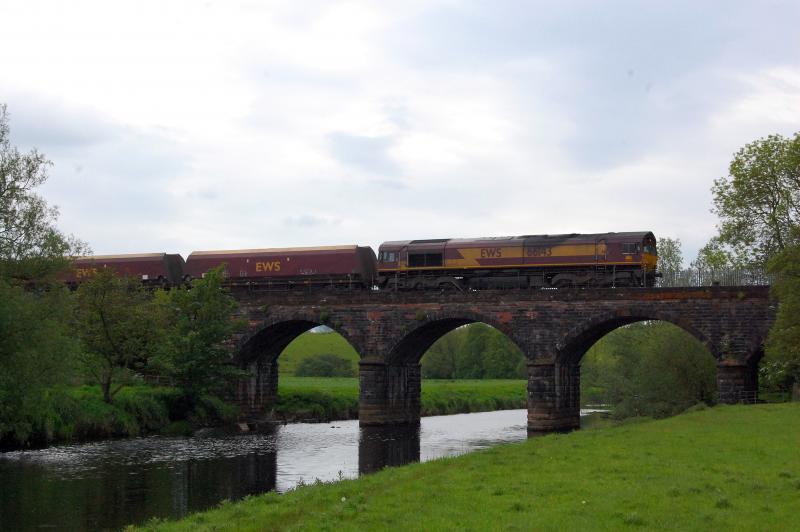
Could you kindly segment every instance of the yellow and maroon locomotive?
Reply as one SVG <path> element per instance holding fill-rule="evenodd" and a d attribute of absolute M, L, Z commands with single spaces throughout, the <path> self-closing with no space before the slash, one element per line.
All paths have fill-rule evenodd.
<path fill-rule="evenodd" d="M 379 247 L 378 261 L 379 287 L 403 290 L 454 289 L 538 288 L 580 286 L 652 286 L 655 282 L 657 257 L 655 236 L 650 232 L 620 232 L 616 233 L 588 234 L 536 235 L 464 239 L 437 239 L 385 242 Z"/>

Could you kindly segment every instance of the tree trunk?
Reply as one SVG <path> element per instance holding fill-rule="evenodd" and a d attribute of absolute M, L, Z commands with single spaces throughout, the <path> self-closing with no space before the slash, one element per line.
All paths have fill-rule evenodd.
<path fill-rule="evenodd" d="M 105 402 L 110 404 L 112 401 L 111 391 L 111 387 L 112 381 L 110 377 L 103 379 L 101 385 L 103 393 L 103 399 Z"/>

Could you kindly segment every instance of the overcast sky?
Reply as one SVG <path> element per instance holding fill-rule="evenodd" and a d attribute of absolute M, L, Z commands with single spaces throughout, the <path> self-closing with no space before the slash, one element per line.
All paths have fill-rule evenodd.
<path fill-rule="evenodd" d="M 60 228 L 87 241 L 96 254 L 165 251 L 186 254 L 193 250 L 358 243 L 375 247 L 384 240 L 577 232 L 652 230 L 659 236 L 680 237 L 687 262 L 716 231 L 709 190 L 714 179 L 726 175 L 732 154 L 746 143 L 772 133 L 791 134 L 800 129 L 800 2 L 567 2 L 326 2 L 70 1 L 1 0 L 0 11 L 0 102 L 8 103 L 13 143 L 42 150 L 55 164 L 42 194 L 61 209 Z"/>

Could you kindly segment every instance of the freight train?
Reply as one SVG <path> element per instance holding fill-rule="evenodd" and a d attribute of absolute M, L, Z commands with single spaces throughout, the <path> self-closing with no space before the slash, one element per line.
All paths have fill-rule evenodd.
<path fill-rule="evenodd" d="M 619 232 L 595 234 L 537 235 L 464 239 L 436 239 L 383 242 L 376 257 L 372 248 L 355 245 L 210 251 L 195 251 L 185 260 L 179 255 L 165 253 L 85 257 L 74 260 L 74 267 L 65 280 L 75 286 L 101 268 L 112 268 L 121 275 L 139 278 L 147 285 L 174 286 L 203 276 L 208 270 L 223 265 L 228 284 L 251 286 L 267 290 L 284 290 L 298 287 L 376 290 L 475 290 L 517 288 L 535 289 L 577 287 L 653 286 L 658 275 L 656 240 L 652 232 Z"/>

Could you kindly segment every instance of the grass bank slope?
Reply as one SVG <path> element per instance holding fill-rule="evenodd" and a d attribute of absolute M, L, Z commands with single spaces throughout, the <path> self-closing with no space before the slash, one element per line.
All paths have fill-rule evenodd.
<path fill-rule="evenodd" d="M 279 380 L 279 398 L 274 409 L 275 416 L 280 419 L 295 420 L 316 420 L 357 419 L 359 390 L 357 378 L 334 378 L 294 377 L 282 375 Z M 424 379 L 422 383 L 421 410 L 424 416 L 510 409 L 526 407 L 527 382 L 523 380 L 442 380 Z"/>
<path fill-rule="evenodd" d="M 308 357 L 321 354 L 333 354 L 352 362 L 355 369 L 359 360 L 359 356 L 352 346 L 340 335 L 332 332 L 324 333 L 315 333 L 307 332 L 299 336 L 286 347 L 279 359 L 279 371 L 281 375 L 294 375 L 299 364 Z"/>
<path fill-rule="evenodd" d="M 156 530 L 458 530 L 610 530 L 635 529 L 694 530 L 797 530 L 800 501 L 800 404 L 716 407 L 663 420 L 536 438 L 521 444 L 501 446 L 460 457 L 390 469 L 356 480 L 308 486 L 280 495 L 269 493 L 188 517 L 180 522 L 152 525 Z"/>

